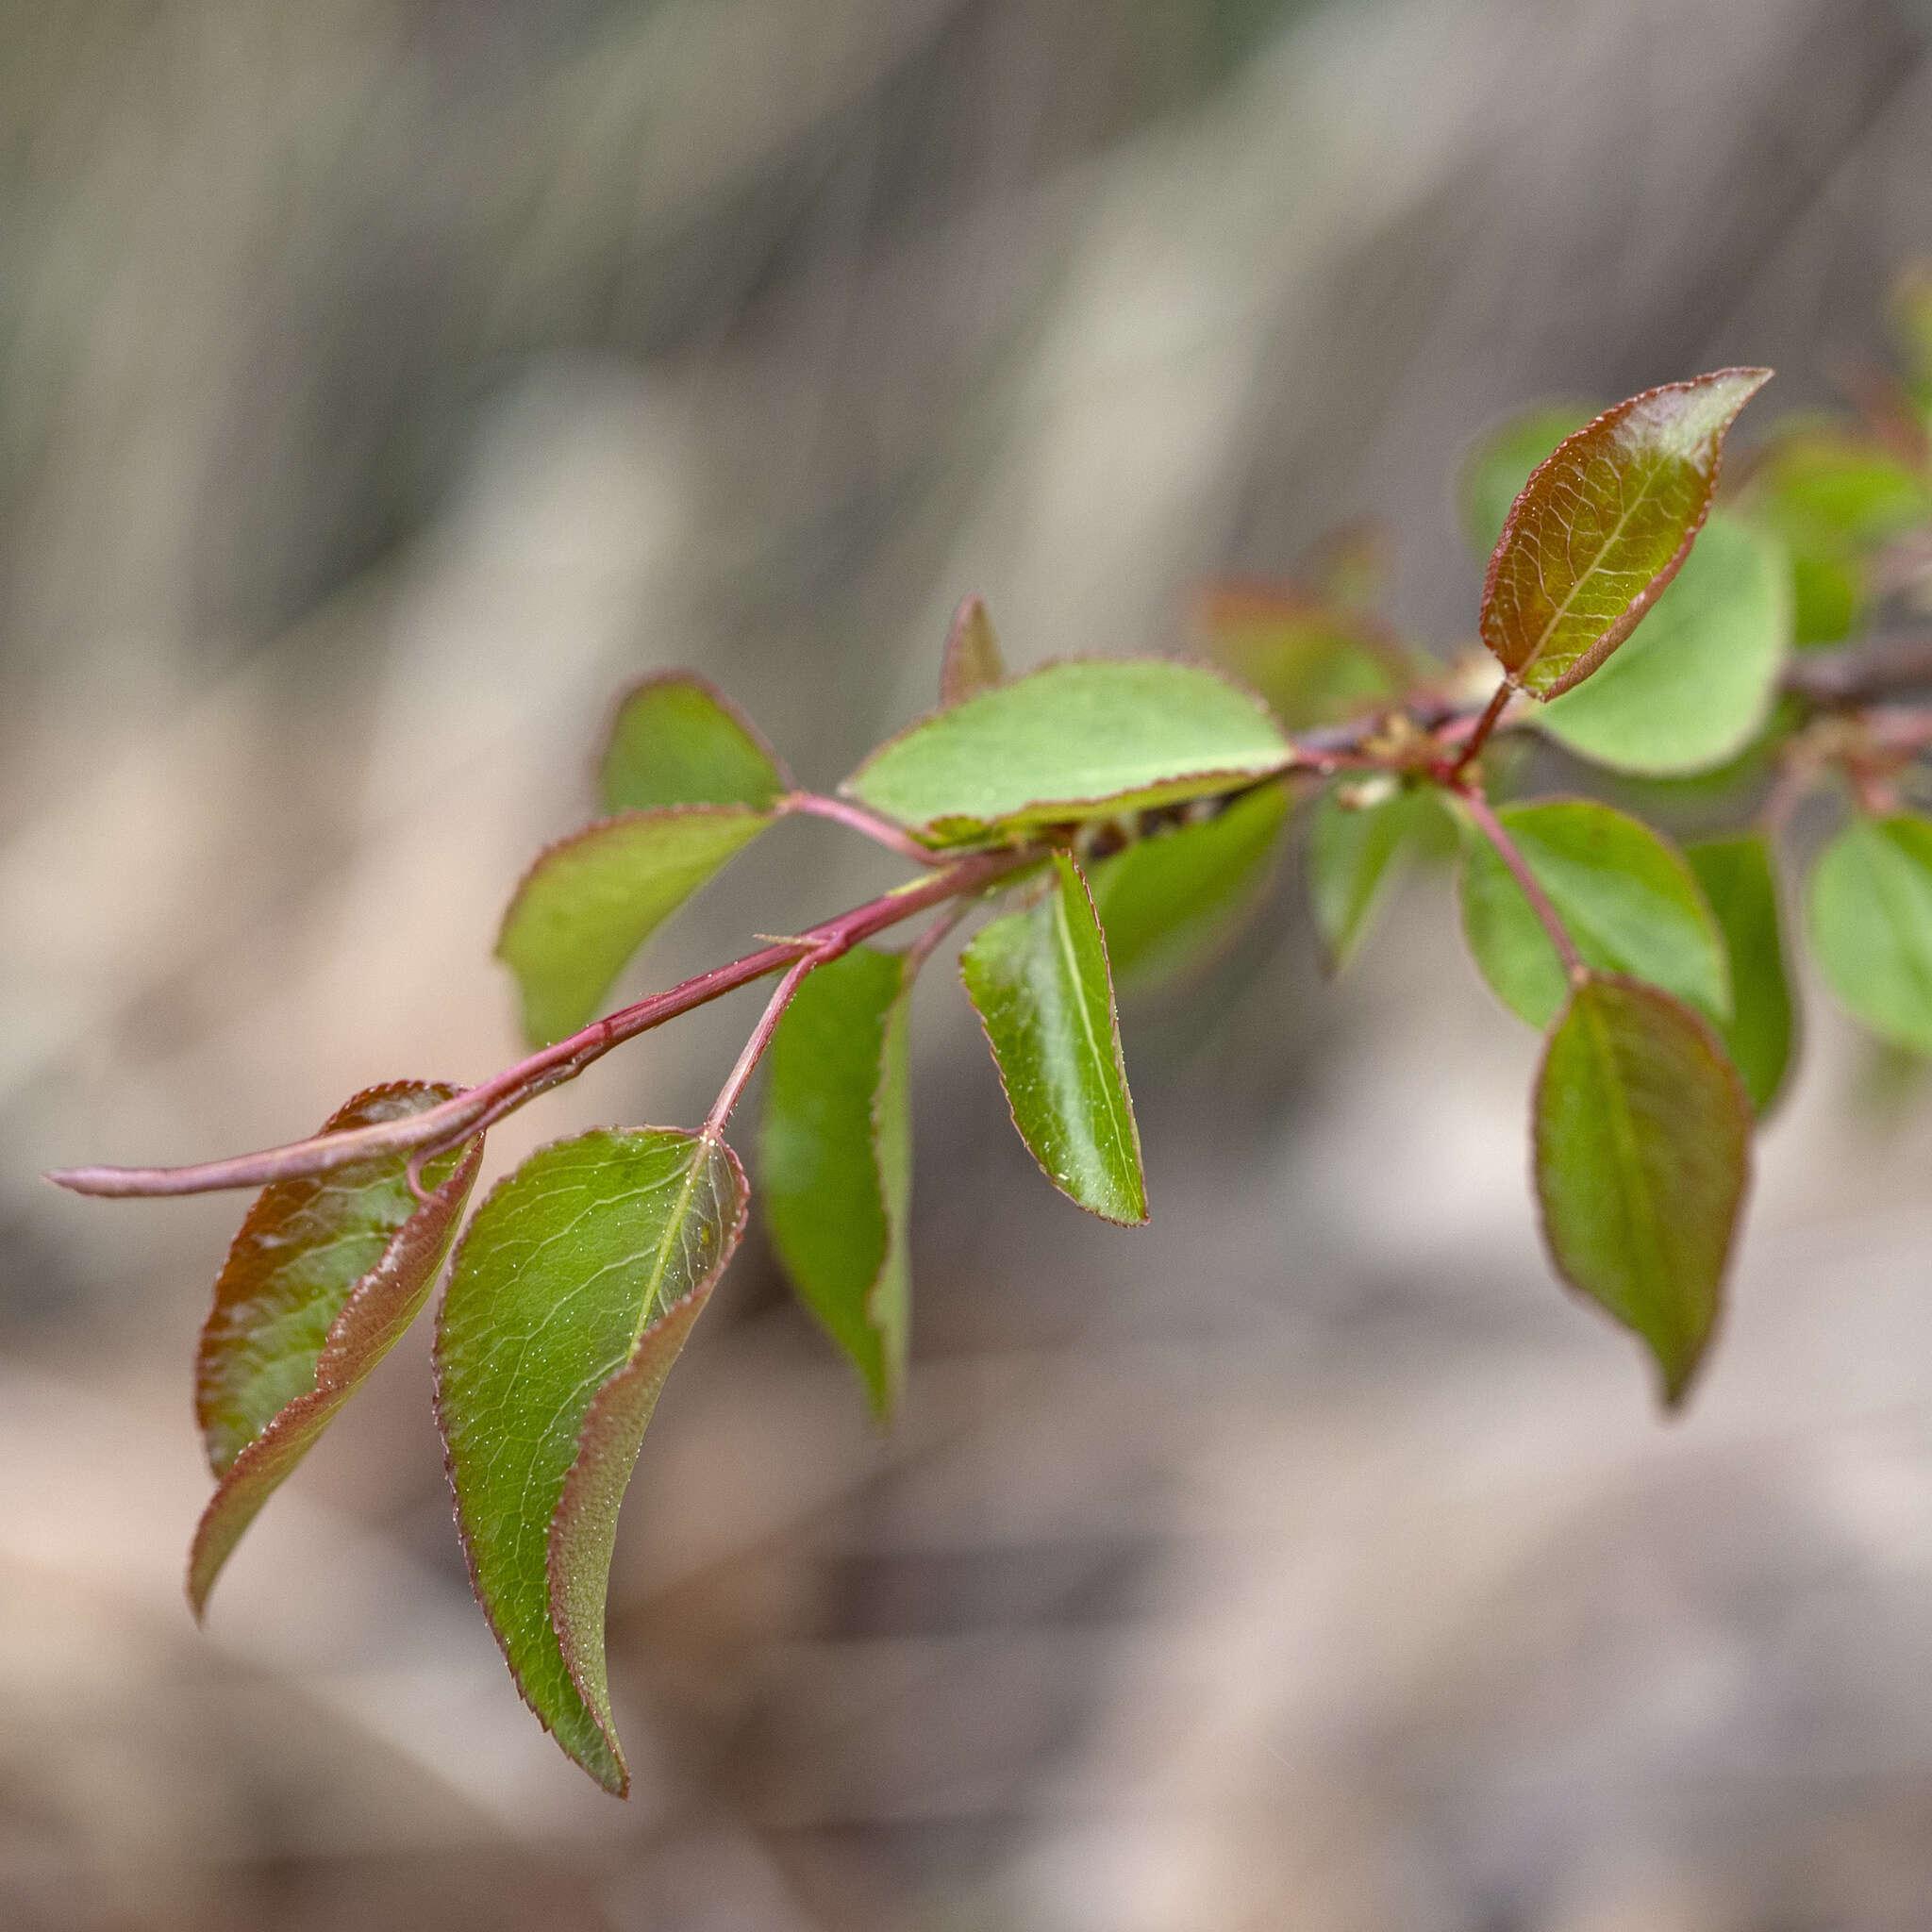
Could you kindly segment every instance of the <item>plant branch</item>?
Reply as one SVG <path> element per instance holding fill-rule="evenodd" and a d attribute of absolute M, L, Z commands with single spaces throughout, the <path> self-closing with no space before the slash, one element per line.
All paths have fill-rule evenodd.
<path fill-rule="evenodd" d="M 1573 984 L 1584 976 L 1588 971 L 1574 940 L 1541 882 L 1491 807 L 1480 791 L 1473 788 L 1456 788 L 1458 797 L 1524 893 L 1556 950 Z"/>
<path fill-rule="evenodd" d="M 431 1155 L 470 1139 L 543 1092 L 571 1080 L 614 1047 L 702 1005 L 795 964 L 806 955 L 825 958 L 952 899 L 978 892 L 1039 860 L 1040 848 L 1023 845 L 977 853 L 835 917 L 796 937 L 772 943 L 621 1010 L 509 1067 L 491 1079 L 419 1114 L 213 1162 L 178 1168 L 87 1167 L 52 1172 L 46 1178 L 75 1192 L 113 1198 L 174 1195 L 263 1186 L 277 1180 L 326 1173 L 356 1162 L 419 1148 Z"/>

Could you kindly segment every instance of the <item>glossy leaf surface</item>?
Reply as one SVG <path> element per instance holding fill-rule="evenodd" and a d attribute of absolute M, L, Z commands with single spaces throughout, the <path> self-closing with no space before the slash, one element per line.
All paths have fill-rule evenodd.
<path fill-rule="evenodd" d="M 742 805 L 763 810 L 789 788 L 789 779 L 770 747 L 735 708 L 709 682 L 688 672 L 646 678 L 621 700 L 599 767 L 599 794 L 606 814 L 692 804 Z"/>
<path fill-rule="evenodd" d="M 1723 939 L 1688 865 L 1677 852 L 1641 823 L 1593 801 L 1561 800 L 1502 808 L 1499 817 L 1559 914 L 1588 966 L 1657 984 L 1722 1023 L 1732 1011 L 1728 968 Z M 1487 841 L 1474 833 L 1467 839 L 1460 891 L 1464 932 L 1477 964 L 1497 996 L 1532 1025 L 1545 1027 L 1562 1008 L 1570 991 L 1560 960 L 1528 901 Z"/>
<path fill-rule="evenodd" d="M 1774 542 L 1740 521 L 1714 512 L 1679 572 L 1634 634 L 1585 684 L 1550 701 L 1537 718 L 1541 729 L 1581 756 L 1617 771 L 1646 775 L 1674 775 L 1716 768 L 1737 755 L 1754 739 L 1770 712 L 1791 634 L 1791 602 L 1786 558 Z"/>
<path fill-rule="evenodd" d="M 1742 1085 L 1712 1031 L 1699 1015 L 1657 989 L 1621 978 L 1593 976 L 1576 991 L 1548 1043 L 1534 1103 L 1534 1165 L 1546 1241 L 1558 1273 L 1643 1339 L 1656 1357 L 1667 1403 L 1682 1399 L 1717 1320 L 1735 1225 L 1748 1182 L 1751 1115 Z"/>
<path fill-rule="evenodd" d="M 1808 893 L 1808 926 L 1812 946 L 1833 993 L 1854 1016 L 1878 1035 L 1914 1052 L 1932 1055 L 1932 821 L 1914 812 L 1882 817 L 1857 817 L 1834 837 L 1813 868 Z"/>
<path fill-rule="evenodd" d="M 1397 697 L 1404 681 L 1400 655 L 1386 634 L 1359 612 L 1281 589 L 1227 585 L 1210 593 L 1202 603 L 1199 625 L 1208 654 L 1264 698 L 1277 718 L 1292 732 L 1354 718 Z"/>
<path fill-rule="evenodd" d="M 1134 1225 L 1145 1220 L 1147 1208 L 1139 1139 L 1124 1072 L 1105 943 L 1085 880 L 1072 859 L 1057 854 L 1046 889 L 1029 908 L 997 918 L 977 934 L 961 957 L 961 976 L 985 1030 L 1020 1134 L 1050 1180 L 1078 1205 L 1108 1220 Z"/>
<path fill-rule="evenodd" d="M 1566 439 L 1532 476 L 1512 508 L 1491 560 L 1481 607 L 1481 635 L 1513 684 L 1538 697 L 1554 696 L 1584 679 L 1627 636 L 1679 568 L 1707 511 L 1717 478 L 1724 437 L 1740 410 L 1770 375 L 1765 370 L 1728 370 L 1650 391 L 1615 406 Z"/>
<path fill-rule="evenodd" d="M 608 1789 L 623 1792 L 628 1777 L 609 1713 L 602 1623 L 618 1506 L 663 1378 L 740 1239 L 747 1194 L 737 1160 L 722 1143 L 671 1129 L 597 1130 L 541 1150 L 488 1196 L 460 1243 L 436 1334 L 437 1410 L 474 1586 L 522 1692 L 568 1754 Z"/>
<path fill-rule="evenodd" d="M 1115 983 L 1123 989 L 1150 986 L 1185 968 L 1239 924 L 1265 888 L 1290 807 L 1286 792 L 1280 785 L 1266 785 L 1240 797 L 1212 819 L 1156 833 L 1091 866 L 1091 880 L 1093 901 L 1105 933 L 1108 959 Z"/>
<path fill-rule="evenodd" d="M 274 1184 L 258 1196 L 230 1249 L 200 1341 L 197 1367 L 197 1412 L 210 1466 L 220 1481 L 196 1531 L 189 1565 L 189 1596 L 198 1617 L 220 1570 L 253 1519 L 421 1309 L 449 1248 L 481 1158 L 479 1143 L 428 1165 L 424 1178 L 430 1197 L 420 1204 L 408 1188 L 402 1155 Z M 408 1117 L 454 1095 L 455 1089 L 410 1082 L 376 1088 L 357 1095 L 325 1124 L 324 1133 Z"/>
<path fill-rule="evenodd" d="M 857 948 L 812 972 L 801 984 L 771 1043 L 759 1171 L 766 1220 L 779 1257 L 801 1298 L 858 1370 L 878 1417 L 891 1413 L 903 1390 L 909 1326 L 908 1229 L 911 1172 L 908 1023 L 911 974 L 905 956 Z"/>
<path fill-rule="evenodd" d="M 593 1018 L 620 973 L 655 929 L 737 852 L 774 822 L 772 816 L 739 806 L 689 806 L 626 813 L 598 823 L 545 850 L 523 879 L 503 920 L 495 953 L 517 976 L 525 1035 L 533 1045 L 544 1045 L 576 1031 Z"/>
<path fill-rule="evenodd" d="M 1512 414 L 1480 435 L 1467 454 L 1457 478 L 1457 497 L 1464 526 L 1478 556 L 1485 558 L 1493 551 L 1513 504 L 1536 469 L 1570 436 L 1598 414 L 1597 407 L 1570 401 L 1550 401 Z"/>
<path fill-rule="evenodd" d="M 1441 820 L 1442 807 L 1428 791 L 1393 789 L 1370 804 L 1351 805 L 1345 797 L 1351 788 L 1346 783 L 1330 787 L 1317 803 L 1311 819 L 1307 854 L 1309 904 L 1330 972 L 1340 972 L 1350 960 L 1369 929 L 1388 885 Z"/>
<path fill-rule="evenodd" d="M 1768 845 L 1762 838 L 1753 835 L 1706 841 L 1689 846 L 1684 852 L 1725 940 L 1733 995 L 1732 1016 L 1719 1029 L 1758 1116 L 1764 1114 L 1775 1101 L 1790 1067 L 1794 1031 L 1792 1005 L 1787 977 L 1776 880 Z"/>
<path fill-rule="evenodd" d="M 1204 668 L 1155 658 L 1053 664 L 928 716 L 882 746 L 841 789 L 937 845 L 970 841 L 1002 828 L 1062 822 L 1108 809 L 1152 805 L 1228 790 L 1284 767 L 1290 749 L 1272 718 L 1257 699 Z"/>
<path fill-rule="evenodd" d="M 975 595 L 965 598 L 956 612 L 944 648 L 941 679 L 941 705 L 950 707 L 1005 681 L 1007 673 L 1003 656 L 983 600 Z"/>

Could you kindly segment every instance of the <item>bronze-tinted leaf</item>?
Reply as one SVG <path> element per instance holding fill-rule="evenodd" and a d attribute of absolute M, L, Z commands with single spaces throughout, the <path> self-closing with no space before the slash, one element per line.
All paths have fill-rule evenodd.
<path fill-rule="evenodd" d="M 1563 441 L 1532 475 L 1512 508 L 1490 563 L 1481 607 L 1481 635 L 1513 684 L 1538 697 L 1550 697 L 1582 681 L 1629 633 L 1678 570 L 1709 508 L 1724 436 L 1740 410 L 1771 374 L 1763 369 L 1732 369 L 1655 389 L 1618 404 Z"/>
<path fill-rule="evenodd" d="M 941 705 L 949 707 L 1003 682 L 1007 675 L 1003 655 L 981 596 L 970 595 L 958 606 L 944 648 L 941 679 Z"/>

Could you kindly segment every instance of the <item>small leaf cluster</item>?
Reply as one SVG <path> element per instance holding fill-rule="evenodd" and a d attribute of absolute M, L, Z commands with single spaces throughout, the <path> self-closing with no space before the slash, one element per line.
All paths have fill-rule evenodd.
<path fill-rule="evenodd" d="M 604 1661 L 605 1602 L 619 1508 L 660 1390 L 745 1230 L 752 1188 L 724 1134 L 756 1067 L 767 1066 L 754 1170 L 774 1251 L 882 1421 L 904 1398 L 912 1315 L 911 1009 L 923 969 L 959 927 L 958 971 L 1022 1140 L 1053 1187 L 1096 1217 L 1134 1226 L 1149 1209 L 1116 995 L 1170 977 L 1219 944 L 1268 888 L 1283 841 L 1300 825 L 1312 924 L 1335 971 L 1357 956 L 1395 877 L 1420 857 L 1458 853 L 1460 926 L 1476 969 L 1507 1010 L 1547 1037 L 1529 1110 L 1534 1188 L 1554 1271 L 1648 1347 L 1666 1403 L 1680 1402 L 1708 1351 L 1750 1176 L 1754 1131 L 1786 1084 L 1795 1033 L 1777 844 L 1799 797 L 1823 790 L 1845 807 L 1806 885 L 1807 927 L 1826 981 L 1848 1010 L 1886 1041 L 1932 1054 L 1932 821 L 1910 805 L 1932 711 L 1879 701 L 1932 677 L 1932 653 L 1848 640 L 1925 584 L 1932 513 L 1932 296 L 1907 297 L 1916 359 L 1872 421 L 1786 425 L 1724 478 L 1725 439 L 1769 371 L 1735 368 L 1659 387 L 1604 409 L 1545 404 L 1498 427 L 1466 463 L 1460 506 L 1487 571 L 1472 649 L 1447 659 L 1417 650 L 1374 614 L 1382 545 L 1372 531 L 1341 532 L 1297 587 L 1223 586 L 1201 604 L 1202 658 L 1073 659 L 1009 675 L 983 606 L 969 599 L 945 643 L 938 708 L 881 745 L 830 795 L 801 790 L 760 733 L 707 682 L 684 673 L 645 680 L 618 704 L 597 770 L 599 818 L 541 854 L 511 896 L 496 948 L 515 981 L 529 1057 L 470 1089 L 409 1081 L 360 1092 L 303 1142 L 192 1169 L 76 1169 L 55 1178 L 104 1195 L 260 1187 L 219 1277 L 197 1363 L 198 1413 L 217 1487 L 193 1540 L 188 1589 L 197 1613 L 246 1526 L 448 1274 L 435 1330 L 436 1410 L 474 1587 L 521 1691 L 567 1753 L 613 1792 L 628 1787 Z M 795 815 L 831 821 L 904 857 L 914 872 L 892 891 L 614 1012 L 610 991 L 653 932 L 756 839 Z M 635 1036 L 740 987 L 777 984 L 705 1121 L 581 1133 L 532 1155 L 467 1215 L 489 1126 Z M 1587 796 L 1512 795 L 1551 760 L 1495 756 L 1524 738 L 1604 771 L 1641 815 Z M 1656 822 L 1689 787 L 1718 808 L 1718 833 L 1680 848 Z"/>

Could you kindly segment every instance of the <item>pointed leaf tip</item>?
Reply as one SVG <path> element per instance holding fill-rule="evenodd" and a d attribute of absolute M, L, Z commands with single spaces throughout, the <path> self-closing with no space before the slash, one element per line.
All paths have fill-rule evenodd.
<path fill-rule="evenodd" d="M 1710 507 L 1728 427 L 1773 372 L 1740 367 L 1658 387 L 1616 405 L 1565 439 L 1531 475 L 1510 510 L 1489 565 L 1481 604 L 1480 633 L 1513 685 L 1539 698 L 1551 697 L 1578 684 L 1624 640 L 1679 569 Z"/>
<path fill-rule="evenodd" d="M 1657 989 L 1615 976 L 1592 974 L 1577 988 L 1549 1041 L 1534 1101 L 1534 1166 L 1546 1242 L 1559 1274 L 1644 1340 L 1657 1362 L 1666 1407 L 1682 1402 L 1716 1326 L 1735 1228 L 1750 1176 L 1751 1111 L 1742 1084 L 1709 1025 L 1690 1008 Z"/>
<path fill-rule="evenodd" d="M 257 1198 L 230 1249 L 201 1339 L 197 1367 L 197 1410 L 210 1464 L 220 1480 L 195 1529 L 186 1588 L 197 1620 L 224 1566 L 255 1517 L 419 1312 L 446 1256 L 481 1161 L 480 1140 L 429 1166 L 430 1194 L 420 1204 L 408 1189 L 404 1153 L 274 1185 Z M 423 1111 L 456 1093 L 454 1088 L 408 1082 L 375 1088 L 357 1095 L 325 1123 L 324 1132 L 358 1127 Z"/>
<path fill-rule="evenodd" d="M 1008 675 L 1003 656 L 983 599 L 974 593 L 962 600 L 955 615 L 945 644 L 941 675 L 941 706 L 952 706 L 1003 683 Z"/>
<path fill-rule="evenodd" d="M 650 675 L 632 687 L 618 702 L 599 763 L 598 781 L 602 808 L 607 814 L 684 805 L 741 805 L 763 811 L 791 786 L 789 773 L 761 734 L 717 688 L 691 672 L 675 672 Z"/>
<path fill-rule="evenodd" d="M 961 978 L 983 1024 L 1020 1135 L 1054 1185 L 1079 1206 L 1102 1218 L 1133 1226 L 1147 1220 L 1147 1204 L 1139 1137 L 1124 1074 L 1105 941 L 1085 879 L 1071 857 L 1057 853 L 1045 890 L 1031 906 L 991 922 L 969 944 L 961 959 Z"/>
<path fill-rule="evenodd" d="M 665 1374 L 741 1238 L 748 1194 L 736 1157 L 720 1141 L 674 1129 L 596 1130 L 541 1150 L 493 1191 L 477 1211 L 457 1255 L 436 1335 L 437 1411 L 473 1583 L 522 1694 L 569 1755 L 608 1790 L 622 1794 L 628 1777 L 610 1717 L 602 1624 L 619 1502 Z"/>

